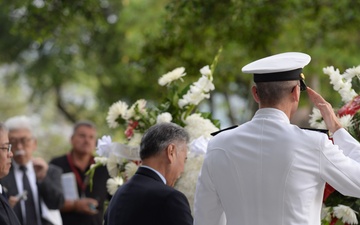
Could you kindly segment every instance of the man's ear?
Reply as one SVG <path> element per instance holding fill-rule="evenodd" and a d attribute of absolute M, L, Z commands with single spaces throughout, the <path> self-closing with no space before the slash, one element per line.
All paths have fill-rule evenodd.
<path fill-rule="evenodd" d="M 300 88 L 296 87 L 296 91 L 295 89 L 291 94 L 292 94 L 292 97 L 293 101 L 298 102 L 299 102 L 300 96 Z"/>
<path fill-rule="evenodd" d="M 165 150 L 166 152 L 167 159 L 168 159 L 170 163 L 173 163 L 175 159 L 176 150 L 175 149 L 175 145 L 173 144 L 171 144 L 167 146 Z"/>
<path fill-rule="evenodd" d="M 257 88 L 255 85 L 251 87 L 253 88 L 251 89 L 254 100 L 258 103 L 260 102 L 259 97 L 257 92 Z"/>

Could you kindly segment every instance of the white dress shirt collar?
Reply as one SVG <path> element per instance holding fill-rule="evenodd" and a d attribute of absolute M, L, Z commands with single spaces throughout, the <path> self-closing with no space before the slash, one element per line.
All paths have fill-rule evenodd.
<path fill-rule="evenodd" d="M 286 114 L 282 111 L 278 109 L 274 108 L 262 108 L 257 110 L 253 118 L 253 120 L 260 119 L 267 119 L 267 118 L 271 119 L 275 119 L 280 120 L 286 123 L 290 124 L 290 121 Z"/>
<path fill-rule="evenodd" d="M 166 180 L 164 176 L 156 170 L 148 166 L 142 165 L 140 166 L 151 170 L 154 172 L 160 177 L 164 184 L 166 184 Z"/>

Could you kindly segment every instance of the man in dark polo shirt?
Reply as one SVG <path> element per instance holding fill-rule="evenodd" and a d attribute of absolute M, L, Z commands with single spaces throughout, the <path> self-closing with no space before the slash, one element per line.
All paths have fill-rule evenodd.
<path fill-rule="evenodd" d="M 73 173 L 76 179 L 79 199 L 74 200 L 66 199 L 63 207 L 61 210 L 63 225 L 102 225 L 104 206 L 104 201 L 110 198 L 106 188 L 106 182 L 109 177 L 106 167 L 100 167 L 94 172 L 92 190 L 90 190 L 89 179 L 86 175 L 86 173 L 94 161 L 93 156 L 96 146 L 96 127 L 90 122 L 86 122 L 82 121 L 75 124 L 71 138 L 72 149 L 68 154 L 52 159 L 50 163 L 61 167 L 64 173 Z"/>

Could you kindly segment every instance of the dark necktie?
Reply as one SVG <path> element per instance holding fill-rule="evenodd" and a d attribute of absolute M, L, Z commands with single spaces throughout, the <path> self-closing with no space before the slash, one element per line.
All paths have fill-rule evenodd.
<path fill-rule="evenodd" d="M 25 166 L 21 166 L 20 168 L 23 172 L 23 184 L 24 192 L 26 189 L 27 193 L 27 199 L 25 202 L 26 219 L 24 219 L 24 225 L 38 225 L 37 220 L 34 198 L 32 192 L 32 191 L 26 172 L 27 168 Z"/>

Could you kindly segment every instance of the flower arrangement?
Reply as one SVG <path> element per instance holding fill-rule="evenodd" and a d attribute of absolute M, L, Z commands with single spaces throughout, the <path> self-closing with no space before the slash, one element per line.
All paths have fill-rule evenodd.
<path fill-rule="evenodd" d="M 353 88 L 359 87 L 360 81 L 360 66 L 347 69 L 342 75 L 338 69 L 335 69 L 331 66 L 323 69 L 323 72 L 328 75 L 335 91 L 339 93 L 344 104 L 341 108 L 336 111 L 341 124 L 344 128 L 348 130 L 351 135 L 359 141 L 360 141 L 360 131 L 359 127 L 360 119 L 360 96 Z M 324 203 L 322 215 L 322 224 L 326 225 L 341 224 L 358 224 L 359 215 L 358 211 L 360 208 L 360 200 L 352 197 L 344 196 L 338 192 L 328 184 L 326 184 L 324 195 Z M 313 109 L 309 122 L 311 127 L 322 129 L 327 129 L 318 109 L 314 108 Z"/>
<path fill-rule="evenodd" d="M 164 100 L 157 106 L 148 104 L 148 101 L 142 99 L 138 100 L 130 106 L 124 101 L 117 101 L 110 106 L 106 120 L 110 128 L 123 127 L 126 140 L 122 143 L 114 142 L 113 143 L 110 136 L 104 136 L 98 140 L 95 162 L 89 171 L 90 175 L 100 166 L 106 166 L 111 177 L 107 182 L 107 187 L 109 194 L 113 195 L 120 186 L 135 174 L 138 167 L 141 163 L 139 156 L 139 147 L 142 135 L 148 128 L 157 123 L 166 122 L 173 122 L 183 127 L 190 134 L 190 148 L 187 161 L 185 165 L 185 170 L 181 177 L 174 186 L 181 191 L 188 197 L 190 204 L 192 203 L 198 174 L 200 170 L 205 151 L 212 132 L 218 131 L 220 126 L 219 121 L 212 118 L 210 113 L 199 112 L 198 105 L 202 100 L 210 98 L 210 92 L 215 89 L 212 76 L 218 57 L 217 56 L 211 66 L 205 66 L 200 69 L 200 78 L 195 82 L 181 89 L 179 83 L 184 81 L 186 74 L 184 66 L 177 68 L 161 76 L 157 83 L 168 90 Z"/>

